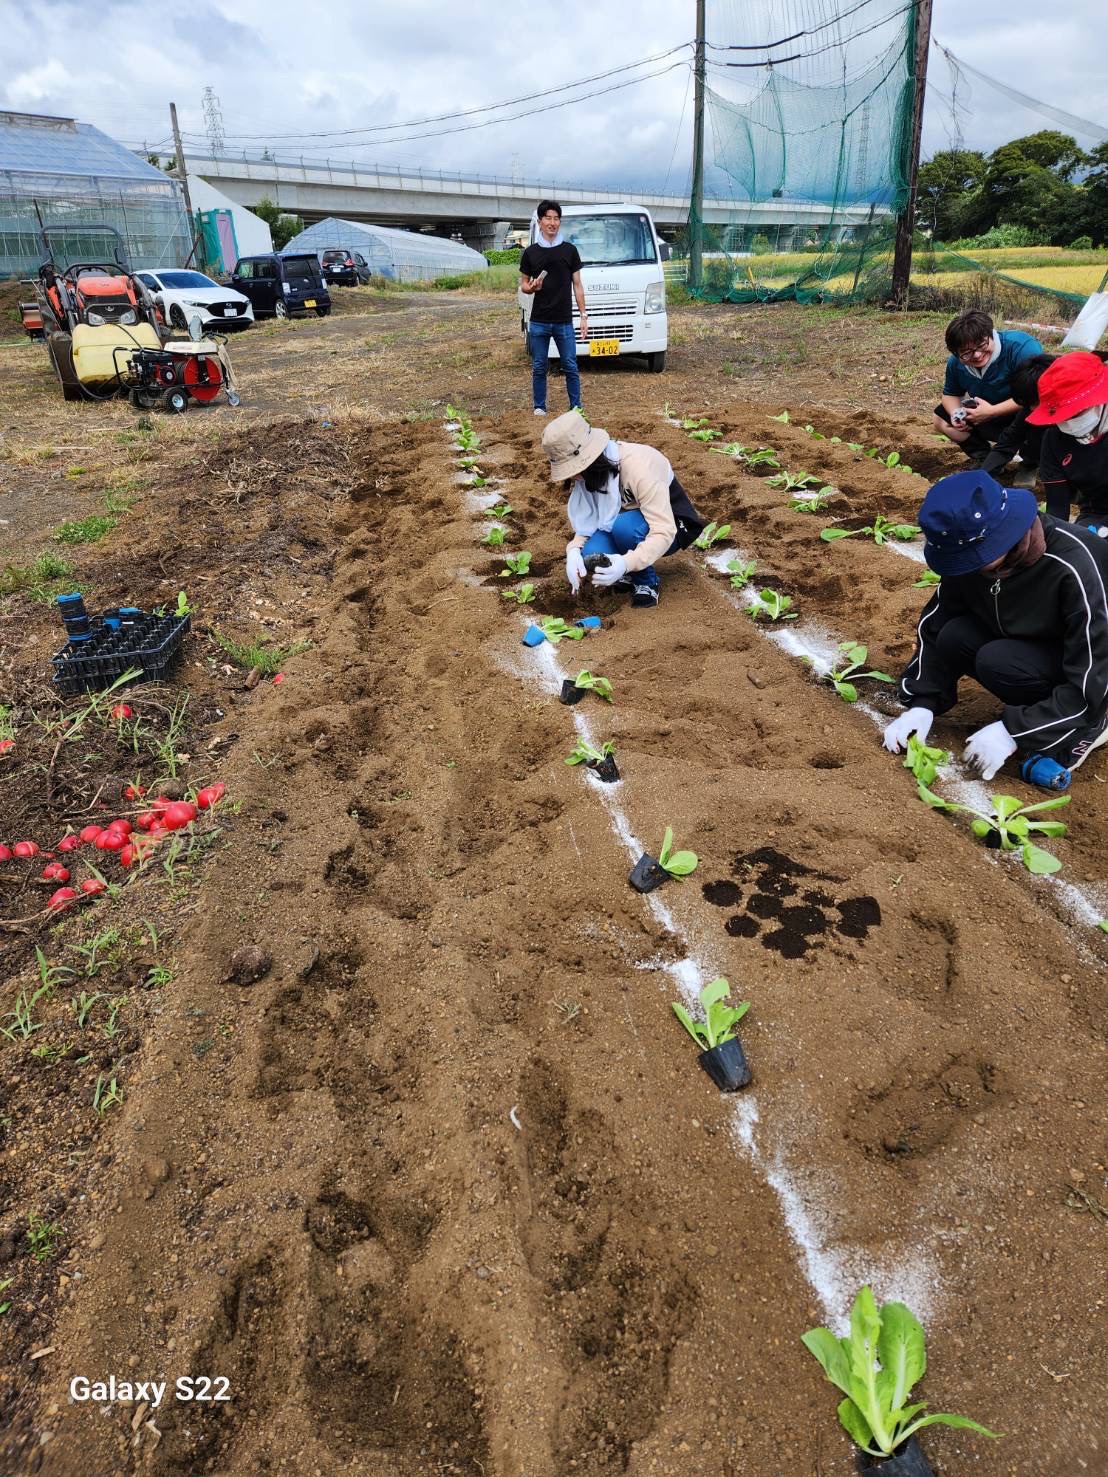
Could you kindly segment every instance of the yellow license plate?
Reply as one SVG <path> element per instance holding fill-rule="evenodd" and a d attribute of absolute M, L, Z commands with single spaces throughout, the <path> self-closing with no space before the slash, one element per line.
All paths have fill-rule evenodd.
<path fill-rule="evenodd" d="M 316 307 L 316 299 L 306 299 L 304 305 L 305 307 L 312 308 Z"/>
<path fill-rule="evenodd" d="M 589 347 L 590 357 L 618 355 L 619 351 L 619 339 L 597 339 L 590 340 Z"/>

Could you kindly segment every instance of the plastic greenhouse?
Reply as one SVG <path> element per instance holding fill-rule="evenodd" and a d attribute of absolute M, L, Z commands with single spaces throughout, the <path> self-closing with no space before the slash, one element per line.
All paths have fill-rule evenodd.
<path fill-rule="evenodd" d="M 125 240 L 133 268 L 183 265 L 189 254 L 191 239 L 180 184 L 94 127 L 65 118 L 0 111 L 0 278 L 34 272 L 44 257 L 35 204 L 49 230 L 53 227 L 55 250 L 71 260 L 103 255 L 104 235 L 82 238 L 79 232 L 64 229 L 68 224 L 112 225 Z"/>
<path fill-rule="evenodd" d="M 465 274 L 486 270 L 488 263 L 482 254 L 462 244 L 441 237 L 334 218 L 326 218 L 295 236 L 283 249 L 282 255 L 313 253 L 320 255 L 328 249 L 345 249 L 361 252 L 373 273 L 400 282 L 427 281 L 454 274 Z"/>

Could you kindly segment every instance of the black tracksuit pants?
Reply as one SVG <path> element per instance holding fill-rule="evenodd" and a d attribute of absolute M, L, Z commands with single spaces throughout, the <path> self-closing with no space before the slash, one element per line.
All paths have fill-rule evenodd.
<path fill-rule="evenodd" d="M 1006 704 L 1025 705 L 1042 700 L 1064 681 L 1062 642 L 1037 642 L 998 637 L 970 614 L 949 619 L 936 639 L 936 654 L 948 677 L 952 703 L 959 679 L 968 675 Z"/>

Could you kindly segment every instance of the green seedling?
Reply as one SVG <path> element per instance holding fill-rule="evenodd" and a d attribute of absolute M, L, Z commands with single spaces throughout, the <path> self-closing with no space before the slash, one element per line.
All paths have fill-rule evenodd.
<path fill-rule="evenodd" d="M 913 582 L 913 588 L 929 588 L 937 585 L 941 583 L 941 576 L 931 569 L 926 569 L 917 580 Z"/>
<path fill-rule="evenodd" d="M 480 489 L 488 485 L 489 479 L 476 469 L 471 476 L 468 484 L 471 488 Z"/>
<path fill-rule="evenodd" d="M 828 1380 L 847 1397 L 838 1406 L 839 1419 L 853 1442 L 873 1457 L 889 1457 L 924 1426 L 940 1424 L 971 1430 L 995 1439 L 996 1433 L 967 1418 L 945 1413 L 922 1415 L 927 1402 L 908 1403 L 911 1390 L 926 1371 L 925 1337 L 921 1325 L 904 1303 L 887 1302 L 879 1310 L 870 1287 L 864 1286 L 854 1299 L 849 1337 L 838 1338 L 824 1326 L 802 1334 L 802 1343 L 819 1362 Z"/>
<path fill-rule="evenodd" d="M 726 570 L 730 576 L 730 584 L 732 588 L 740 590 L 746 587 L 756 572 L 756 560 L 744 561 L 733 559 L 726 564 Z"/>
<path fill-rule="evenodd" d="M 864 444 L 862 443 L 846 442 L 846 447 L 856 453 L 862 453 L 864 449 Z"/>
<path fill-rule="evenodd" d="M 689 433 L 691 439 L 704 443 L 709 442 L 719 437 L 722 433 L 718 430 L 706 427 L 698 430 L 694 430 Z"/>
<path fill-rule="evenodd" d="M 272 643 L 268 636 L 260 636 L 252 642 L 239 642 L 212 627 L 212 635 L 230 659 L 232 663 L 249 671 L 256 668 L 264 677 L 277 673 L 288 659 L 310 648 L 311 642 L 298 643 L 286 648 Z M 176 718 L 176 706 L 173 712 Z"/>
<path fill-rule="evenodd" d="M 53 538 L 57 542 L 73 545 L 98 542 L 116 528 L 118 520 L 115 516 L 93 514 L 82 520 L 65 522 L 54 531 Z"/>
<path fill-rule="evenodd" d="M 745 458 L 745 462 L 748 467 L 753 468 L 760 466 L 770 466 L 778 469 L 780 465 L 776 449 L 765 447 L 749 453 Z"/>
<path fill-rule="evenodd" d="M 713 521 L 708 523 L 694 542 L 694 547 L 703 550 L 708 550 L 715 544 L 723 541 L 730 535 L 731 527 L 730 523 L 718 525 Z"/>
<path fill-rule="evenodd" d="M 798 613 L 791 610 L 793 602 L 791 597 L 784 596 L 771 589 L 763 589 L 759 594 L 757 601 L 752 604 L 749 611 L 753 620 L 764 618 L 775 622 L 781 620 L 794 620 L 798 618 Z"/>
<path fill-rule="evenodd" d="M 598 696 L 609 703 L 613 702 L 613 692 L 610 680 L 602 676 L 595 676 L 587 670 L 582 670 L 574 680 L 574 686 L 581 689 L 594 692 Z"/>
<path fill-rule="evenodd" d="M 823 440 L 828 439 L 825 435 L 817 430 L 812 424 L 808 423 L 803 428 L 804 432 L 810 436 L 813 440 Z M 833 437 L 831 439 L 832 443 L 838 443 L 841 438 Z"/>
<path fill-rule="evenodd" d="M 793 474 L 787 471 L 783 471 L 775 476 L 768 479 L 766 485 L 788 491 L 795 491 L 802 490 L 818 482 L 818 478 L 811 474 Z"/>
<path fill-rule="evenodd" d="M 471 455 L 464 455 L 457 458 L 458 465 L 462 470 L 470 471 L 477 467 L 478 461 L 478 457 Z"/>
<path fill-rule="evenodd" d="M 512 506 L 506 502 L 502 502 L 489 510 L 490 515 L 498 520 L 507 518 L 514 510 Z"/>
<path fill-rule="evenodd" d="M 707 984 L 698 994 L 705 1018 L 703 1022 L 694 1020 L 681 1002 L 672 1002 L 672 1009 L 700 1050 L 710 1050 L 734 1038 L 738 1024 L 750 1008 L 750 1002 L 743 1001 L 734 1007 L 723 1003 L 730 993 L 730 985 L 726 977 L 718 977 Z"/>
<path fill-rule="evenodd" d="M 102 932 L 86 944 L 74 944 L 75 949 L 84 959 L 84 974 L 86 978 L 92 978 L 106 965 L 114 965 L 115 961 L 110 956 L 111 951 L 119 941 L 120 931 L 116 926 Z M 106 953 L 109 957 L 103 958 Z"/>
<path fill-rule="evenodd" d="M 725 455 L 741 462 L 746 460 L 752 449 L 744 446 L 737 442 L 728 442 L 718 446 L 709 447 L 713 453 Z"/>
<path fill-rule="evenodd" d="M 182 618 L 192 613 L 193 608 L 189 602 L 185 590 L 179 590 L 174 613 L 177 618 Z"/>
<path fill-rule="evenodd" d="M 105 1081 L 105 1073 L 99 1073 L 94 1084 L 93 1103 L 94 1110 L 100 1118 L 113 1106 L 120 1106 L 124 1098 L 123 1090 L 119 1086 L 115 1074 Z"/>
<path fill-rule="evenodd" d="M 698 865 L 698 856 L 690 851 L 672 851 L 673 834 L 672 827 L 666 826 L 663 842 L 658 858 L 658 865 L 674 878 L 681 878 L 692 873 Z"/>
<path fill-rule="evenodd" d="M 505 556 L 505 567 L 500 573 L 499 577 L 504 578 L 524 576 L 529 572 L 532 556 L 530 551 L 523 551 L 519 554 Z"/>
<path fill-rule="evenodd" d="M 569 625 L 565 620 L 559 617 L 546 617 L 541 620 L 540 625 L 546 639 L 556 645 L 561 639 L 566 638 L 573 640 L 583 639 L 585 632 L 583 628 Z"/>
<path fill-rule="evenodd" d="M 502 598 L 507 600 L 514 601 L 521 605 L 532 603 L 535 597 L 535 587 L 533 583 L 528 582 L 520 586 L 518 590 L 510 590 L 502 591 Z"/>
<path fill-rule="evenodd" d="M 75 974 L 74 970 L 66 966 L 48 964 L 42 949 L 36 946 L 35 950 L 36 966 L 38 970 L 42 992 L 46 994 L 47 998 L 52 998 L 54 990 L 64 979 Z M 91 866 L 89 870 L 96 871 Z"/>
<path fill-rule="evenodd" d="M 680 424 L 682 429 L 689 431 L 708 427 L 710 423 L 706 417 L 696 418 L 686 417 L 681 419 Z"/>
<path fill-rule="evenodd" d="M 908 739 L 903 766 L 911 772 L 918 782 L 929 788 L 934 782 L 939 768 L 948 763 L 951 757 L 950 752 L 939 747 L 929 746 L 913 734 Z"/>
<path fill-rule="evenodd" d="M 894 523 L 877 514 L 873 524 L 852 530 L 837 528 L 826 528 L 822 530 L 820 536 L 822 540 L 829 542 L 860 535 L 869 535 L 877 545 L 881 545 L 893 539 L 906 540 L 913 538 L 921 531 L 918 525 L 907 523 Z"/>
<path fill-rule="evenodd" d="M 16 998 L 14 1008 L 4 1017 L 11 1023 L 0 1028 L 0 1034 L 12 1041 L 27 1039 L 46 1023 L 34 1020 L 34 1009 L 38 1001 L 44 996 L 50 996 L 47 987 L 42 986 L 32 994 L 28 994 L 25 986 Z"/>
<path fill-rule="evenodd" d="M 12 1285 L 14 1278 L 11 1277 L 0 1280 L 0 1293 L 4 1292 Z M 6 1314 L 10 1309 L 12 1305 L 10 1299 L 0 1303 L 0 1316 Z"/>
<path fill-rule="evenodd" d="M 82 991 L 80 995 L 71 999 L 70 1004 L 74 1012 L 79 1029 L 84 1029 L 86 1025 L 93 1006 L 103 997 L 102 992 L 90 993 Z"/>
<path fill-rule="evenodd" d="M 494 525 L 487 532 L 481 542 L 485 545 L 490 546 L 499 546 L 504 544 L 507 532 L 505 527 L 498 525 Z"/>
<path fill-rule="evenodd" d="M 466 413 L 449 403 L 445 407 L 444 413 L 447 420 L 456 422 L 463 426 L 469 423 L 470 419 Z"/>
<path fill-rule="evenodd" d="M 868 651 L 865 645 L 851 641 L 839 643 L 838 649 L 845 655 L 845 661 L 841 668 L 822 674 L 821 679 L 830 682 L 839 696 L 848 703 L 855 703 L 859 697 L 854 681 L 869 678 L 889 683 L 894 680 L 887 674 L 876 670 L 860 671 L 867 658 Z"/>
<path fill-rule="evenodd" d="M 830 485 L 822 486 L 817 492 L 808 495 L 790 499 L 788 506 L 790 510 L 805 513 L 810 513 L 822 510 L 824 506 L 830 499 L 838 494 L 838 489 Z"/>
<path fill-rule="evenodd" d="M 789 411 L 785 408 L 779 415 L 768 417 L 771 421 L 784 424 L 790 424 L 791 419 Z"/>
<path fill-rule="evenodd" d="M 31 1211 L 28 1216 L 27 1240 L 32 1257 L 39 1262 L 45 1261 L 54 1253 L 62 1234 L 62 1228 L 55 1223 L 45 1221 L 39 1212 Z"/>
<path fill-rule="evenodd" d="M 993 810 L 987 814 L 942 798 L 929 789 L 924 783 L 918 782 L 918 797 L 931 808 L 952 814 L 961 812 L 972 816 L 971 831 L 988 845 L 1007 852 L 1018 851 L 1027 869 L 1034 875 L 1052 875 L 1061 869 L 1062 862 L 1031 840 L 1032 834 L 1052 838 L 1066 836 L 1068 827 L 1062 822 L 1033 819 L 1043 812 L 1059 809 L 1069 804 L 1072 796 L 1064 795 L 1030 805 L 1021 805 L 1018 797 L 1002 794 L 991 796 Z"/>
<path fill-rule="evenodd" d="M 584 738 L 578 738 L 574 748 L 564 761 L 565 765 L 592 764 L 599 765 L 609 756 L 615 753 L 615 744 L 611 741 L 605 742 L 599 750 L 590 745 Z"/>

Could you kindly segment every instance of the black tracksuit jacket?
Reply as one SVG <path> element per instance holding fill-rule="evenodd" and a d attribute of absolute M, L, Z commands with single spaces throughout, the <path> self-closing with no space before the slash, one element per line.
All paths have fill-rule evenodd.
<path fill-rule="evenodd" d="M 908 707 L 923 707 L 939 715 L 955 705 L 957 677 L 940 659 L 934 643 L 943 626 L 954 617 L 971 615 L 998 638 L 1055 643 L 1060 647 L 1061 681 L 1046 699 L 1026 705 L 1005 705 L 1003 722 L 1022 753 L 1067 752 L 1089 734 L 1099 732 L 1108 699 L 1108 543 L 1084 528 L 1040 514 L 1046 536 L 1046 552 L 1034 565 L 997 581 L 976 573 L 944 577 L 926 606 L 918 624 L 916 649 L 898 683 L 898 697 Z"/>

